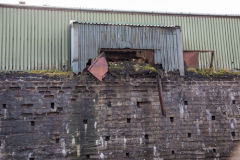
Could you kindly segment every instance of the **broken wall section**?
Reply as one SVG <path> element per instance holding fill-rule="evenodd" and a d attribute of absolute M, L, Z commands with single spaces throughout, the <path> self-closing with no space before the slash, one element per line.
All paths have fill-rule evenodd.
<path fill-rule="evenodd" d="M 164 70 L 169 71 L 179 71 L 182 76 L 184 75 L 183 47 L 182 40 L 182 34 L 181 30 L 179 26 L 141 25 L 136 25 L 132 24 L 127 25 L 115 24 L 90 23 L 71 21 L 71 61 L 72 71 L 77 74 L 83 71 L 89 59 L 93 59 L 99 55 L 101 50 L 107 49 L 114 50 L 130 49 L 133 50 L 154 50 L 154 63 L 157 64 L 162 65 Z"/>

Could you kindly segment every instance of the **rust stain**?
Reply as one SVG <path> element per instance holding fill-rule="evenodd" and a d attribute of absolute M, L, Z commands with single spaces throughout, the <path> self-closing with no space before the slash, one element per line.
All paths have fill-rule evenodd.
<path fill-rule="evenodd" d="M 166 116 L 166 109 L 164 105 L 164 99 L 162 93 L 162 84 L 160 72 L 158 70 L 159 74 L 157 76 L 158 87 L 159 97 L 160 104 L 163 117 L 164 116 Z"/>
<path fill-rule="evenodd" d="M 99 80 L 102 81 L 102 80 L 105 76 L 108 71 L 108 64 L 104 55 L 104 53 L 102 53 L 97 57 L 96 58 L 88 69 L 89 72 Z"/>
<path fill-rule="evenodd" d="M 198 65 L 199 53 L 197 52 L 191 51 L 193 52 L 187 52 L 189 51 L 185 52 L 184 50 L 184 61 L 186 65 L 186 67 L 196 68 L 200 67 Z"/>
<path fill-rule="evenodd" d="M 198 65 L 199 57 L 199 53 L 211 53 L 209 68 L 213 68 L 213 62 L 215 51 L 213 50 L 184 50 L 184 61 L 186 65 L 186 67 L 191 67 L 196 68 L 200 67 Z"/>

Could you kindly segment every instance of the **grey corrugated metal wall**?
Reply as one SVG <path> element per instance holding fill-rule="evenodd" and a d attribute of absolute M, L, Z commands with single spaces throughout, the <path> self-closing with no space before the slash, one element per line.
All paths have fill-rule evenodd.
<path fill-rule="evenodd" d="M 214 61 L 214 68 L 231 69 L 240 69 L 239 39 L 240 35 L 240 16 L 216 16 L 184 15 L 178 14 L 178 15 L 131 12 L 96 11 L 61 9 L 39 8 L 21 7 L 0 5 L 0 70 L 21 70 L 44 69 L 69 69 L 70 60 L 69 43 L 69 23 L 72 19 L 85 22 L 132 24 L 168 25 L 179 25 L 182 29 L 184 50 L 216 50 L 216 57 Z M 200 56 L 201 63 L 200 66 L 205 67 L 208 60 L 206 57 Z"/>
<path fill-rule="evenodd" d="M 74 72 L 77 73 L 81 72 L 86 66 L 86 64 L 90 58 L 95 58 L 99 53 L 100 49 L 105 48 L 122 49 L 126 48 L 139 49 L 147 49 L 154 50 L 155 53 L 154 58 L 155 64 L 162 64 L 165 70 L 172 71 L 176 70 L 180 70 L 181 75 L 184 75 L 183 59 L 181 35 L 181 31 L 179 27 L 170 27 L 148 26 L 124 25 L 98 24 L 84 23 L 80 23 L 74 22 L 72 25 L 71 33 L 72 45 L 71 49 L 72 61 L 72 67 Z"/>

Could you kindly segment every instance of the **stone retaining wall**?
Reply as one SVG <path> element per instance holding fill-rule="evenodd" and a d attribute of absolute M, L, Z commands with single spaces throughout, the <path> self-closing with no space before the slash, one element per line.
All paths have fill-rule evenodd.
<path fill-rule="evenodd" d="M 0 81 L 0 158 L 6 160 L 10 159 L 23 160 L 44 160 L 48 159 L 55 160 L 64 159 L 71 160 L 78 159 L 137 160 L 198 159 L 227 159 L 239 141 L 240 136 L 239 132 L 240 80 L 223 81 L 201 81 L 185 80 L 181 78 L 163 81 L 163 93 L 165 106 L 167 110 L 166 118 L 161 114 L 156 77 L 134 78 L 129 77 L 107 78 L 102 82 L 92 79 L 62 79 L 20 78 L 5 79 Z"/>

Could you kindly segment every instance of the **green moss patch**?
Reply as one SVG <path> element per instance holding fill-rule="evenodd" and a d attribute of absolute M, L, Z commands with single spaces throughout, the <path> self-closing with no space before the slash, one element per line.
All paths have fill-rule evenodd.
<path fill-rule="evenodd" d="M 73 76 L 73 72 L 71 71 L 66 71 L 50 70 L 33 70 L 29 71 L 24 71 L 20 73 L 26 73 L 39 75 L 43 75 L 53 77 L 55 76 L 60 77 L 71 77 Z"/>
<path fill-rule="evenodd" d="M 118 71 L 132 73 L 146 72 L 153 73 L 151 72 L 157 73 L 157 71 L 154 67 L 149 64 L 145 63 L 141 63 L 125 61 L 126 62 L 111 62 L 107 63 L 109 64 L 109 69 L 110 73 L 112 71 Z"/>
<path fill-rule="evenodd" d="M 213 69 L 215 68 L 205 69 L 201 69 L 191 68 L 187 68 L 187 72 L 192 72 L 196 74 L 199 74 L 205 76 L 222 76 L 227 75 L 240 76 L 240 72 L 235 72 L 227 70 L 222 70 L 224 69 L 218 70 Z"/>

